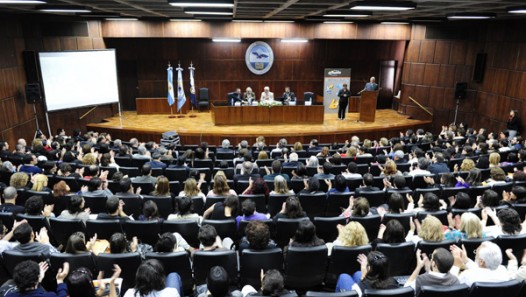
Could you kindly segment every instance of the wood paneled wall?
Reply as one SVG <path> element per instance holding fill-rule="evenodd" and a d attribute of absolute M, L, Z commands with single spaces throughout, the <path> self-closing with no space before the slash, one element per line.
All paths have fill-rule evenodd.
<path fill-rule="evenodd" d="M 285 86 L 290 86 L 297 95 L 302 97 L 304 92 L 311 91 L 319 95 L 323 94 L 323 68 L 335 67 L 352 69 L 351 91 L 355 92 L 360 91 L 371 75 L 378 75 L 379 62 L 383 60 L 397 60 L 399 66 L 396 84 L 398 90 L 400 83 L 400 76 L 406 41 L 388 40 L 312 40 L 307 43 L 293 44 L 281 42 L 277 39 L 258 39 L 268 42 L 273 50 L 275 58 L 274 64 L 268 73 L 260 76 L 252 74 L 245 65 L 245 51 L 255 39 L 243 39 L 241 43 L 215 43 L 208 39 L 109 38 L 105 39 L 108 48 L 116 48 L 121 79 L 121 101 L 126 110 L 135 110 L 135 97 L 166 97 L 166 66 L 169 61 L 173 64 L 180 62 L 184 69 L 183 76 L 186 94 L 189 95 L 189 73 L 187 69 L 192 61 L 196 69 L 195 76 L 196 88 L 207 87 L 212 100 L 226 100 L 226 94 L 240 87 L 244 91 L 248 85 L 259 95 L 265 86 L 269 86 L 276 96 L 281 96 Z M 136 70 L 136 83 L 132 84 L 134 74 L 130 70 Z"/>
<path fill-rule="evenodd" d="M 526 24 L 524 21 L 509 21 L 507 22 L 493 22 L 469 27 L 471 40 L 445 39 L 426 39 L 426 26 L 413 26 L 413 35 L 407 49 L 404 61 L 402 83 L 402 103 L 399 109 L 419 117 L 423 113 L 408 97 L 412 97 L 433 110 L 434 114 L 433 124 L 435 131 L 439 131 L 440 126 L 453 122 L 456 103 L 454 96 L 456 82 L 468 82 L 467 98 L 460 101 L 457 122 L 464 122 L 473 127 L 484 127 L 494 131 L 505 130 L 509 109 L 518 109 L 521 115 L 526 115 L 526 38 L 522 30 Z M 473 71 L 477 53 L 487 53 L 487 58 L 484 78 L 481 84 L 472 80 Z M 463 23 L 458 23 L 460 28 Z M 432 30 L 437 30 L 436 25 Z"/>

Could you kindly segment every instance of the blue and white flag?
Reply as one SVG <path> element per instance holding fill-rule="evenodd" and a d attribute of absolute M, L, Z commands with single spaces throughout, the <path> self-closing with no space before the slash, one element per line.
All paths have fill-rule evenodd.
<path fill-rule="evenodd" d="M 175 101 L 174 99 L 173 80 L 173 69 L 170 65 L 167 70 L 167 77 L 168 89 L 168 93 L 167 97 L 169 106 L 171 106 L 173 105 Z"/>
<path fill-rule="evenodd" d="M 198 103 L 196 99 L 195 87 L 194 74 L 195 69 L 193 66 L 193 64 L 191 64 L 189 68 L 188 68 L 190 72 L 190 97 L 191 103 L 194 107 L 198 108 Z"/>
<path fill-rule="evenodd" d="M 178 97 L 177 108 L 177 112 L 181 111 L 180 110 L 184 105 L 186 101 L 186 97 L 184 91 L 183 84 L 182 73 L 183 69 L 179 66 L 176 70 L 178 71 L 178 77 L 177 81 L 178 89 Z"/>

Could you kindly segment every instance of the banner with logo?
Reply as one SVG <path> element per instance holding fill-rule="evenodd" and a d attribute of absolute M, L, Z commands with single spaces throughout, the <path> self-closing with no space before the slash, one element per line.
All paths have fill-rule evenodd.
<path fill-rule="evenodd" d="M 347 84 L 350 90 L 351 74 L 351 68 L 326 68 L 324 71 L 324 91 L 323 95 L 324 99 L 325 113 L 337 113 L 338 109 L 338 103 L 339 99 L 338 94 L 339 90 L 343 88 L 343 84 Z"/>

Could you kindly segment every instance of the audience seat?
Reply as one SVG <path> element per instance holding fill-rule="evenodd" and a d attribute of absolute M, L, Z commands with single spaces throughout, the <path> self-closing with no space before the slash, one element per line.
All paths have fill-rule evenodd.
<path fill-rule="evenodd" d="M 403 213 L 397 214 L 391 213 L 389 214 L 385 214 L 382 222 L 385 226 L 391 219 L 396 219 L 401 223 L 405 230 L 406 234 L 409 232 L 410 228 L 410 221 L 414 218 L 414 214 L 412 213 Z"/>
<path fill-rule="evenodd" d="M 187 252 L 183 251 L 182 252 L 164 253 L 158 253 L 150 252 L 145 255 L 146 260 L 151 259 L 155 259 L 162 263 L 166 274 L 174 272 L 178 273 L 181 278 L 185 295 L 191 295 L 194 283 L 192 274 L 191 261 L 189 256 Z"/>
<path fill-rule="evenodd" d="M 495 242 L 501 249 L 503 257 L 502 265 L 507 265 L 508 261 L 508 258 L 505 253 L 505 250 L 511 248 L 513 249 L 513 252 L 519 261 L 522 257 L 523 252 L 526 248 L 526 234 L 521 234 L 517 235 L 501 235 L 496 238 Z"/>
<path fill-rule="evenodd" d="M 404 287 L 402 288 L 393 289 L 385 290 L 375 290 L 367 289 L 363 292 L 362 297 L 378 297 L 382 296 L 397 297 L 414 297 L 414 290 L 410 287 Z"/>
<path fill-rule="evenodd" d="M 165 171 L 165 175 L 169 180 L 170 181 L 178 181 L 182 183 L 186 180 L 188 176 L 188 172 L 187 168 L 166 168 Z M 177 194 L 179 193 L 174 193 Z"/>
<path fill-rule="evenodd" d="M 450 246 L 455 244 L 456 242 L 453 240 L 445 240 L 436 242 L 420 240 L 417 244 L 417 245 L 416 249 L 420 249 L 422 253 L 424 253 L 428 255 L 432 254 L 436 248 L 444 248 L 448 250 L 450 249 Z"/>
<path fill-rule="evenodd" d="M 338 236 L 338 232 L 337 225 L 346 225 L 346 217 L 314 217 L 314 224 L 316 227 L 316 233 L 318 237 L 322 239 L 326 242 L 333 242 Z"/>
<path fill-rule="evenodd" d="M 82 220 L 78 219 L 70 219 L 54 218 L 50 218 L 49 221 L 51 231 L 54 237 L 58 244 L 62 244 L 65 246 L 67 242 L 70 235 L 76 232 L 81 232 L 86 234 L 86 229 L 84 224 Z M 87 237 L 86 240 L 90 240 Z"/>
<path fill-rule="evenodd" d="M 467 285 L 463 284 L 448 286 L 421 286 L 420 291 L 417 297 L 467 297 L 470 289 Z"/>
<path fill-rule="evenodd" d="M 323 292 L 311 291 L 307 291 L 305 296 L 308 297 L 358 297 L 358 293 L 356 291 L 352 290 L 353 291 L 339 292 Z"/>
<path fill-rule="evenodd" d="M 109 240 L 114 233 L 121 233 L 123 232 L 121 224 L 118 220 L 88 220 L 86 222 L 87 238 L 92 238 L 96 233 L 98 239 L 104 239 Z"/>
<path fill-rule="evenodd" d="M 42 215 L 36 215 L 18 214 L 16 217 L 16 221 L 27 220 L 28 223 L 32 228 L 34 232 L 40 232 L 41 228 L 45 228 L 49 231 L 51 229 L 47 218 Z M 48 232 L 48 233 L 50 237 L 52 236 L 51 232 Z"/>
<path fill-rule="evenodd" d="M 132 217 L 137 220 L 142 213 L 142 205 L 143 203 L 142 198 L 138 197 L 140 196 L 132 197 L 128 197 L 124 196 L 116 195 L 118 198 L 124 202 L 123 208 L 124 214 L 125 212 L 128 216 L 132 216 Z"/>
<path fill-rule="evenodd" d="M 125 229 L 127 238 L 131 239 L 135 236 L 137 237 L 140 243 L 145 243 L 154 246 L 158 240 L 161 233 L 161 224 L 157 220 L 153 221 L 129 220 L 125 222 Z"/>
<path fill-rule="evenodd" d="M 268 208 L 268 213 L 273 217 L 281 211 L 283 203 L 286 202 L 287 198 L 293 195 L 287 194 L 271 194 L 269 197 L 267 206 Z"/>
<path fill-rule="evenodd" d="M 472 286 L 470 292 L 469 297 L 519 297 L 523 283 L 519 281 L 515 280 L 510 280 L 510 281 L 498 283 L 493 283 L 475 282 Z"/>
<path fill-rule="evenodd" d="M 495 238 L 491 237 L 484 237 L 486 238 L 468 239 L 462 239 L 460 245 L 461 247 L 462 245 L 466 248 L 467 255 L 470 259 L 475 260 L 476 253 L 475 252 L 482 242 L 486 241 L 490 241 L 495 242 Z"/>
<path fill-rule="evenodd" d="M 198 285 L 205 283 L 211 267 L 216 266 L 222 266 L 227 271 L 229 278 L 230 284 L 236 284 L 238 279 L 237 274 L 238 273 L 237 269 L 238 265 L 237 254 L 234 250 L 217 250 L 215 251 L 196 251 L 193 256 L 193 270 L 195 283 Z"/>
<path fill-rule="evenodd" d="M 349 206 L 349 199 L 352 194 L 353 196 L 353 193 L 329 193 L 328 197 L 327 198 L 325 216 L 329 217 L 338 216 Z"/>
<path fill-rule="evenodd" d="M 14 219 L 13 213 L 9 212 L 0 212 L 0 220 L 5 227 L 9 230 L 11 230 L 12 229 L 15 218 Z"/>
<path fill-rule="evenodd" d="M 353 247 L 333 246 L 330 257 L 329 258 L 329 262 L 326 274 L 326 283 L 330 286 L 335 285 L 338 278 L 341 273 L 347 273 L 351 275 L 360 270 L 360 265 L 357 261 L 358 255 L 363 254 L 367 255 L 372 249 L 371 245 L 366 245 Z"/>
<path fill-rule="evenodd" d="M 173 220 L 169 221 L 164 221 L 162 224 L 162 233 L 169 232 L 173 233 L 175 232 L 179 233 L 188 243 L 191 247 L 198 248 L 200 243 L 198 239 L 199 226 L 196 220 Z"/>
<path fill-rule="evenodd" d="M 422 223 L 425 218 L 429 215 L 433 216 L 440 220 L 443 225 L 448 226 L 448 222 L 447 215 L 448 214 L 446 210 L 440 210 L 438 211 L 421 211 L 416 214 L 416 218 Z"/>
<path fill-rule="evenodd" d="M 315 288 L 323 283 L 325 275 L 328 260 L 327 253 L 327 247 L 324 245 L 321 246 L 309 247 L 289 247 L 285 257 L 285 287 L 300 290 Z"/>
<path fill-rule="evenodd" d="M 265 214 L 267 213 L 267 208 L 265 195 L 263 194 L 246 194 L 244 195 L 240 194 L 239 196 L 238 194 L 240 207 L 244 201 L 248 199 L 249 199 L 255 202 L 257 212 Z"/>
<path fill-rule="evenodd" d="M 349 222 L 352 221 L 358 222 L 363 226 L 366 231 L 368 238 L 370 242 L 376 238 L 377 238 L 378 233 L 381 222 L 381 216 L 379 215 L 369 215 L 364 217 L 352 216 L 349 217 Z"/>
<path fill-rule="evenodd" d="M 146 195 L 142 195 L 143 197 L 143 203 L 149 200 L 155 202 L 158 208 L 160 216 L 165 219 L 174 212 L 174 206 L 172 197 L 161 197 Z"/>
<path fill-rule="evenodd" d="M 107 212 L 106 207 L 106 202 L 107 198 L 106 197 L 102 197 L 90 196 L 85 194 L 81 195 L 83 196 L 85 203 L 85 208 L 90 208 L 90 210 L 92 214 L 105 213 Z"/>
<path fill-rule="evenodd" d="M 385 199 L 386 195 L 385 191 L 381 190 L 379 191 L 372 191 L 360 192 L 360 196 L 368 199 L 370 207 L 377 207 L 385 203 Z"/>
<path fill-rule="evenodd" d="M 300 204 L 311 220 L 315 217 L 324 215 L 326 209 L 327 197 L 325 193 L 319 193 L 315 194 L 300 194 L 299 197 Z"/>
<path fill-rule="evenodd" d="M 247 284 L 259 289 L 261 286 L 261 278 L 260 274 L 261 270 L 266 271 L 270 269 L 275 269 L 282 272 L 284 267 L 283 253 L 280 248 L 275 248 L 273 249 L 260 250 L 244 249 L 240 255 L 240 275 L 241 287 Z"/>
<path fill-rule="evenodd" d="M 121 172 L 125 175 L 126 175 L 130 178 L 136 177 L 142 175 L 140 169 L 137 167 L 120 167 L 119 170 Z"/>
<path fill-rule="evenodd" d="M 68 262 L 69 266 L 70 272 L 82 267 L 87 268 L 94 276 L 98 275 L 98 269 L 96 265 L 94 255 L 90 253 L 72 254 L 64 253 L 55 253 L 50 255 L 49 263 L 50 265 L 52 275 L 57 275 L 58 269 L 63 267 L 63 262 Z M 104 277 L 110 277 L 110 275 Z"/>
<path fill-rule="evenodd" d="M 389 275 L 393 276 L 406 275 L 410 275 L 414 268 L 415 264 L 415 243 L 408 241 L 410 242 L 399 243 L 393 244 L 381 243 L 377 243 L 376 250 L 383 253 L 389 260 Z"/>
<path fill-rule="evenodd" d="M 124 253 L 120 254 L 100 253 L 96 258 L 97 267 L 101 271 L 103 271 L 105 276 L 110 276 L 113 274 L 114 264 L 118 264 L 121 269 L 120 277 L 123 278 L 122 287 L 122 291 L 125 292 L 129 288 L 133 287 L 135 282 L 136 272 L 139 267 L 141 263 L 141 257 L 139 253 Z"/>
<path fill-rule="evenodd" d="M 282 248 L 289 244 L 290 240 L 294 235 L 297 229 L 299 222 L 304 220 L 308 220 L 308 216 L 303 218 L 297 218 L 293 219 L 283 218 L 278 218 L 276 226 L 276 242 L 278 246 Z"/>
<path fill-rule="evenodd" d="M 237 228 L 236 221 L 232 219 L 233 220 L 203 220 L 202 225 L 202 226 L 207 225 L 209 225 L 214 226 L 217 232 L 218 236 L 222 239 L 229 237 L 230 238 L 235 242 L 237 239 Z"/>

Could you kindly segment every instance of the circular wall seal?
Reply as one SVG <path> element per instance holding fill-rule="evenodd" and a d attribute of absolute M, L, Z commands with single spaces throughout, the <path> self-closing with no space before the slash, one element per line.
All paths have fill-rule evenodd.
<path fill-rule="evenodd" d="M 271 68 L 273 64 L 274 59 L 274 55 L 272 49 L 268 43 L 261 41 L 256 41 L 249 46 L 246 52 L 245 57 L 245 61 L 248 68 L 251 72 L 257 75 L 262 75 L 268 72 Z"/>

